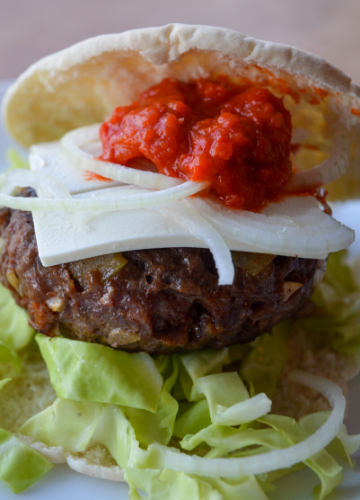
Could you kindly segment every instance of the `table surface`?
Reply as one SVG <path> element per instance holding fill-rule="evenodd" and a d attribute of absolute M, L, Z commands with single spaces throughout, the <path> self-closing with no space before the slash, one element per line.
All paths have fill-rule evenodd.
<path fill-rule="evenodd" d="M 15 0 L 0 0 L 0 79 L 15 77 L 39 58 L 86 38 L 105 33 L 121 32 L 130 29 L 151 26 L 158 26 L 171 22 L 216 25 L 231 28 L 254 37 L 293 45 L 321 56 L 338 66 L 360 84 L 360 0 L 176 0 Z"/>

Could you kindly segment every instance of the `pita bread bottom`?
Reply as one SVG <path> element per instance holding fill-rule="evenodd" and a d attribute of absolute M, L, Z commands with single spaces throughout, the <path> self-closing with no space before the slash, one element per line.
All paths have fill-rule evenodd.
<path fill-rule="evenodd" d="M 55 464 L 62 464 L 67 463 L 69 467 L 77 472 L 90 476 L 102 479 L 120 482 L 124 482 L 124 471 L 118 467 L 105 447 L 95 444 L 89 446 L 84 453 L 73 454 L 64 451 L 63 447 L 54 447 L 48 446 L 43 443 L 35 441 L 30 437 L 17 433 L 15 434 L 22 441 L 44 456 L 50 461 Z"/>

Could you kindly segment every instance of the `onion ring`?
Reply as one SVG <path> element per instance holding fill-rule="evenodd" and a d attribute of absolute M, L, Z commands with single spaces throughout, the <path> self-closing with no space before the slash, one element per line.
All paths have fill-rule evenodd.
<path fill-rule="evenodd" d="M 284 191 L 288 192 L 305 191 L 314 189 L 330 183 L 340 178 L 346 172 L 349 167 L 349 158 L 350 154 L 349 147 L 350 149 L 349 142 L 344 135 L 336 134 L 334 140 L 334 146 L 329 156 L 325 161 L 309 170 L 299 172 L 295 172 L 292 178 L 286 186 Z"/>
<path fill-rule="evenodd" d="M 171 177 L 161 174 L 152 172 L 142 171 L 114 163 L 97 159 L 83 150 L 82 147 L 90 143 L 93 143 L 99 140 L 99 124 L 76 129 L 64 135 L 61 141 L 62 148 L 64 153 L 67 157 L 75 166 L 84 170 L 93 172 L 106 178 L 142 187 L 162 190 L 174 187 L 185 182 L 181 179 Z"/>
<path fill-rule="evenodd" d="M 47 196 L 46 198 L 22 198 L 0 193 L 0 204 L 15 209 L 27 211 L 68 212 L 107 212 L 117 210 L 127 210 L 139 208 L 144 208 L 167 204 L 172 202 L 192 195 L 208 187 L 209 182 L 201 182 L 197 183 L 188 181 L 177 186 L 159 191 L 153 191 L 125 196 L 120 197 L 98 198 L 92 197 L 85 199 L 77 199 L 70 197 L 52 198 Z M 34 177 L 32 181 L 29 177 L 28 171 L 19 169 L 17 175 L 26 175 L 26 182 L 22 182 L 20 177 L 16 182 L 32 187 L 38 187 L 38 177 Z M 53 177 L 53 189 L 55 185 L 59 186 L 59 181 Z M 38 175 L 44 175 L 39 172 Z M 12 177 L 10 174 L 10 182 Z M 46 176 L 49 178 L 53 176 Z"/>

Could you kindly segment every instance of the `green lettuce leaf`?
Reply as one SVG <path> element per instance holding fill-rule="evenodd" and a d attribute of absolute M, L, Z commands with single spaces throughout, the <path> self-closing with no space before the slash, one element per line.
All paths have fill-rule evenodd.
<path fill-rule="evenodd" d="M 198 391 L 204 394 L 208 402 L 212 422 L 216 416 L 223 411 L 236 404 L 249 399 L 249 393 L 241 379 L 236 372 L 225 372 L 223 373 L 215 374 L 202 377 L 197 381 L 197 387 Z"/>
<path fill-rule="evenodd" d="M 265 334 L 252 343 L 252 349 L 241 365 L 240 373 L 244 379 L 254 390 L 255 394 L 265 393 L 270 398 L 272 397 L 278 384 L 282 371 L 287 359 L 287 349 L 285 339 L 290 327 L 289 323 L 286 322 L 274 328 L 272 334 Z"/>
<path fill-rule="evenodd" d="M 131 498 L 138 499 L 137 489 L 144 489 L 150 499 L 170 498 L 181 500 L 192 494 L 193 498 L 236 499 L 246 492 L 246 498 L 266 499 L 263 489 L 271 489 L 271 481 L 291 471 L 278 471 L 258 478 L 261 482 L 261 488 L 256 478 L 240 478 L 225 481 L 219 478 L 195 477 L 167 470 L 159 448 L 150 443 L 152 436 L 155 443 L 167 442 L 171 436 L 176 410 L 167 412 L 161 401 L 156 414 L 137 409 L 133 416 L 128 407 L 100 403 L 57 399 L 52 406 L 26 422 L 19 431 L 51 446 L 63 446 L 66 451 L 84 451 L 90 442 L 104 444 L 121 468 L 126 468 L 126 476 L 131 488 Z M 214 390 L 216 397 L 204 399 L 193 403 L 187 403 L 179 418 L 179 424 L 175 425 L 174 434 L 182 435 L 186 430 L 199 429 L 195 434 L 186 434 L 180 444 L 183 449 L 211 457 L 243 456 L 266 452 L 275 449 L 285 448 L 306 438 L 323 423 L 326 413 L 323 417 L 303 419 L 300 424 L 287 417 L 269 415 L 249 424 L 242 425 L 238 428 L 228 426 L 211 424 L 209 403 L 216 407 L 216 400 L 232 405 L 239 398 L 251 401 L 244 386 L 235 382 L 236 372 L 223 372 L 223 382 L 218 375 L 204 376 L 205 382 L 219 379 L 222 390 L 233 382 L 234 389 L 229 396 Z M 341 482 L 341 468 L 327 450 L 323 450 L 304 463 L 318 475 L 321 483 L 315 491 L 315 498 L 321 500 Z M 166 363 L 161 363 L 162 374 L 166 378 L 161 394 L 169 396 L 178 374 L 178 357 L 169 357 Z M 355 449 L 355 442 L 345 435 L 343 447 L 350 451 Z M 146 415 L 154 429 L 146 430 Z M 160 429 L 166 429 L 165 440 Z M 204 384 L 205 394 L 211 387 L 211 383 L 207 388 Z M 201 376 L 197 382 L 202 387 Z"/>
<path fill-rule="evenodd" d="M 21 434 L 29 436 L 50 446 L 62 446 L 66 452 L 80 452 L 85 450 L 91 439 L 99 422 L 104 405 L 99 403 L 87 402 L 77 402 L 58 398 L 51 406 L 29 419 L 20 429 Z"/>
<path fill-rule="evenodd" d="M 173 500 L 223 500 L 223 497 L 206 482 L 190 476 L 186 474 L 166 469 L 161 471 L 152 469 L 150 473 L 144 473 L 144 470 L 132 468 L 127 468 L 125 478 L 132 486 L 132 490 L 130 500 L 142 498 L 137 493 L 137 488 L 147 493 L 147 500 L 158 500 L 162 499 Z"/>
<path fill-rule="evenodd" d="M 228 349 L 225 348 L 218 351 L 208 350 L 193 352 L 180 356 L 181 363 L 180 374 L 180 380 L 183 392 L 188 401 L 197 401 L 204 398 L 204 396 L 198 392 L 196 384 L 198 379 L 207 375 L 221 372 L 224 365 L 229 363 L 229 358 Z"/>
<path fill-rule="evenodd" d="M 20 493 L 29 487 L 37 481 L 54 466 L 50 462 L 37 452 L 33 450 L 7 431 L 0 429 L 0 479 L 6 483 L 11 488 L 14 493 Z"/>
<path fill-rule="evenodd" d="M 138 449 L 139 444 L 136 438 L 135 432 L 131 424 L 127 418 L 124 412 L 120 407 L 113 405 L 105 405 L 100 418 L 99 423 L 92 437 L 93 441 L 104 445 L 108 450 L 121 468 L 125 468 L 128 464 L 131 458 Z"/>
<path fill-rule="evenodd" d="M 50 446 L 62 446 L 66 452 L 81 452 L 86 449 L 91 440 L 97 443 L 102 444 L 107 448 L 120 467 L 125 467 L 128 463 L 132 448 L 137 448 L 138 444 L 134 431 L 122 408 L 115 405 L 107 405 L 100 403 L 72 401 L 58 398 L 50 407 L 29 419 L 20 429 L 21 433 Z"/>
<path fill-rule="evenodd" d="M 247 500 L 266 500 L 267 498 L 263 490 L 260 486 L 255 476 L 247 476 L 242 478 L 232 479 L 210 478 L 206 478 L 206 481 L 217 491 L 221 494 L 224 500 L 237 500 L 243 498 Z"/>
<path fill-rule="evenodd" d="M 208 404 L 206 400 L 201 400 L 195 403 L 180 403 L 179 412 L 174 428 L 174 436 L 183 439 L 188 434 L 196 434 L 205 428 L 211 425 L 210 413 Z"/>
<path fill-rule="evenodd" d="M 7 167 L 6 173 L 19 168 L 25 169 L 29 169 L 30 168 L 28 160 L 16 149 L 14 148 L 8 148 L 7 152 L 6 152 L 8 168 Z"/>
<path fill-rule="evenodd" d="M 237 429 L 232 427 L 228 427 L 216 425 L 212 425 L 193 435 L 187 435 L 180 443 L 182 448 L 189 451 L 193 450 L 198 446 L 203 443 L 218 450 L 216 456 L 224 456 L 235 451 L 241 450 L 245 448 L 257 446 L 265 447 L 271 449 L 286 447 L 288 444 L 279 433 L 272 429 L 255 429 L 244 426 Z"/>
<path fill-rule="evenodd" d="M 9 382 L 13 379 L 10 378 L 7 378 L 0 380 L 0 390 Z"/>
<path fill-rule="evenodd" d="M 341 483 L 343 478 L 342 473 L 342 468 L 330 454 L 326 450 L 322 450 L 304 462 L 306 465 L 316 473 L 320 480 L 320 485 L 315 488 L 314 493 L 315 500 L 322 500 L 334 490 Z M 274 415 L 269 415 L 258 420 L 269 426 L 281 434 L 288 442 L 287 446 L 295 444 L 309 437 L 312 433 L 307 431 L 305 427 L 302 426 L 293 419 L 289 417 Z"/>
<path fill-rule="evenodd" d="M 6 373 L 6 375 L 13 375 L 13 371 L 15 376 L 17 374 L 21 371 L 21 361 L 15 350 L 11 349 L 0 340 L 0 376 Z"/>
<path fill-rule="evenodd" d="M 355 453 L 360 447 L 360 434 L 349 436 L 345 425 L 342 426 L 336 438 L 327 446 L 326 450 L 332 455 L 346 461 L 350 467 L 353 467 L 354 463 L 351 455 Z M 299 420 L 299 424 L 303 427 L 310 433 L 314 433 L 317 429 L 323 425 L 329 416 L 329 412 L 322 411 L 314 413 L 304 416 Z"/>
<path fill-rule="evenodd" d="M 125 479 L 130 483 L 130 500 L 139 500 L 139 496 L 136 490 L 141 489 L 148 494 L 148 500 L 172 499 L 177 500 L 197 499 L 202 500 L 238 500 L 243 498 L 247 500 L 267 500 L 265 493 L 254 476 L 247 476 L 231 479 L 214 478 L 191 475 L 166 469 L 166 463 L 164 468 L 160 469 L 161 457 L 156 446 L 150 445 L 147 451 L 137 448 L 132 455 L 129 465 L 125 470 Z"/>
<path fill-rule="evenodd" d="M 9 486 L 14 493 L 20 493 L 32 485 L 51 469 L 54 466 L 48 460 L 25 444 L 9 432 L 0 428 L 0 480 Z M 10 378 L 6 378 L 0 381 L 0 390 L 12 380 Z"/>
<path fill-rule="evenodd" d="M 165 381 L 162 389 L 160 399 L 156 413 L 150 413 L 149 411 L 127 407 L 125 411 L 135 431 L 137 438 L 142 445 L 147 447 L 150 444 L 155 441 L 162 444 L 167 445 L 172 437 L 175 421 L 178 411 L 179 405 L 176 399 L 171 395 L 171 391 L 178 377 L 179 367 L 178 358 L 169 356 L 165 359 L 168 366 L 168 377 Z M 166 375 L 165 367 L 162 372 L 165 377 Z"/>
<path fill-rule="evenodd" d="M 330 254 L 327 264 L 327 270 L 323 280 L 318 286 L 315 291 L 312 298 L 317 307 L 316 311 L 310 316 L 299 321 L 298 325 L 318 335 L 323 334 L 327 334 L 335 349 L 346 354 L 355 355 L 360 354 L 360 291 L 355 279 L 351 268 L 347 263 L 348 252 L 345 250 L 337 253 Z"/>
<path fill-rule="evenodd" d="M 140 489 L 146 492 L 148 496 L 148 500 L 222 500 L 238 500 L 242 499 L 251 500 L 267 500 L 265 493 L 254 476 L 244 477 L 233 480 L 226 480 L 219 478 L 204 478 L 166 469 L 161 471 L 150 469 L 150 473 L 144 474 L 144 470 L 133 468 L 126 468 L 126 479 L 132 486 L 133 490 L 131 499 L 137 500 L 142 497 L 136 495 L 134 489 Z"/>
<path fill-rule="evenodd" d="M 160 399 L 163 380 L 152 358 L 147 353 L 128 353 L 97 344 L 93 344 L 61 338 L 50 338 L 37 333 L 36 339 L 50 374 L 51 382 L 59 397 L 79 401 L 89 401 L 127 406 L 146 410 L 155 413 Z"/>
<path fill-rule="evenodd" d="M 270 411 L 271 407 L 271 402 L 264 393 L 251 398 L 242 380 L 236 372 L 226 372 L 202 377 L 197 380 L 197 390 L 205 395 L 209 406 L 211 422 L 214 424 L 218 424 L 230 426 L 239 425 L 254 420 Z"/>
<path fill-rule="evenodd" d="M 350 266 L 347 262 L 348 254 L 348 250 L 343 250 L 338 252 L 330 254 L 327 263 L 327 267 L 325 277 L 325 281 L 330 284 L 338 290 L 345 294 L 359 291 L 359 288 L 354 277 L 352 268 Z"/>
<path fill-rule="evenodd" d="M 28 317 L 26 311 L 18 306 L 15 302 L 9 290 L 0 284 L 0 341 L 13 351 L 17 351 L 27 346 L 33 337 L 34 331 L 28 324 Z"/>

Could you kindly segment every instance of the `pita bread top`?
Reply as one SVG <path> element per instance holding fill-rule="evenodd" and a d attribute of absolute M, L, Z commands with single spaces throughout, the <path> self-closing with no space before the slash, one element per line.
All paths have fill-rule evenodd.
<path fill-rule="evenodd" d="M 68 131 L 91 123 L 103 121 L 117 106 L 130 104 L 146 89 L 168 76 L 186 81 L 201 77 L 214 78 L 220 75 L 227 75 L 235 81 L 250 80 L 259 85 L 265 86 L 278 95 L 285 95 L 285 104 L 291 113 L 294 127 L 307 130 L 310 144 L 319 146 L 319 151 L 302 155 L 302 167 L 306 168 L 322 160 L 321 154 L 329 153 L 334 133 L 345 133 L 350 139 L 352 155 L 349 172 L 339 181 L 330 186 L 332 196 L 341 199 L 360 197 L 360 89 L 343 72 L 316 56 L 288 46 L 257 40 L 228 29 L 200 26 L 173 24 L 158 28 L 150 28 L 92 38 L 40 60 L 23 73 L 9 89 L 4 99 L 2 111 L 4 123 L 11 135 L 24 146 L 58 139 Z"/>

